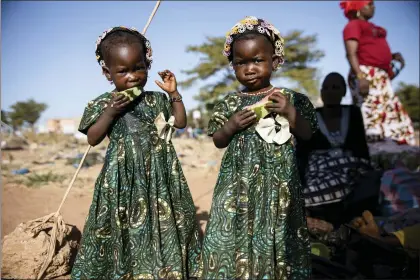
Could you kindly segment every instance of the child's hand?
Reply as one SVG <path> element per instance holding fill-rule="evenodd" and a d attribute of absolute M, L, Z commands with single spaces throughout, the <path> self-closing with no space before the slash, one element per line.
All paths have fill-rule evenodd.
<path fill-rule="evenodd" d="M 282 115 L 286 117 L 287 119 L 291 115 L 294 109 L 294 106 L 290 103 L 288 98 L 284 95 L 276 91 L 268 98 L 270 100 L 274 102 L 272 103 L 268 103 L 265 107 L 270 113 L 274 113 Z"/>
<path fill-rule="evenodd" d="M 156 83 L 159 87 L 170 95 L 176 93 L 177 91 L 177 84 L 175 76 L 171 71 L 167 70 L 163 71 L 158 73 L 162 79 L 163 81 L 163 83 L 159 81 L 155 81 Z"/>
<path fill-rule="evenodd" d="M 256 115 L 252 110 L 245 109 L 234 114 L 229 120 L 226 124 L 226 126 L 230 133 L 234 134 L 235 133 L 241 131 L 245 129 L 255 122 L 257 116 Z"/>
<path fill-rule="evenodd" d="M 131 103 L 128 97 L 123 95 L 118 95 L 114 93 L 113 92 L 113 96 L 106 110 L 105 111 L 108 115 L 114 118 L 125 111 L 128 105 Z"/>

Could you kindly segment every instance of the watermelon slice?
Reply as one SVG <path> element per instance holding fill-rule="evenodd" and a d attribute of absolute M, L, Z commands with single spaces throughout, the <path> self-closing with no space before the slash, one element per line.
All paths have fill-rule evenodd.
<path fill-rule="evenodd" d="M 250 106 L 244 107 L 247 109 L 253 110 L 257 116 L 257 120 L 261 119 L 268 115 L 270 112 L 265 108 L 266 104 L 273 103 L 272 101 L 264 99 Z"/>
<path fill-rule="evenodd" d="M 139 96 L 140 96 L 143 91 L 143 89 L 139 87 L 135 87 L 128 89 L 124 91 L 118 92 L 117 95 L 123 95 L 128 97 L 130 101 L 132 101 Z"/>

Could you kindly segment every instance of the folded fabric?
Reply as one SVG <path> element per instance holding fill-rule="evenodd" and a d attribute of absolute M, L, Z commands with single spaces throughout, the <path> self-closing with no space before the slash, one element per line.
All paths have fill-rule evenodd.
<path fill-rule="evenodd" d="M 167 142 L 171 140 L 173 132 L 175 131 L 174 124 L 175 119 L 173 115 L 166 122 L 164 114 L 162 112 L 156 117 L 155 122 L 154 122 L 157 128 L 159 137 Z"/>
<path fill-rule="evenodd" d="M 256 127 L 256 132 L 260 135 L 262 139 L 268 143 L 276 143 L 280 145 L 286 142 L 290 139 L 292 135 L 290 132 L 290 128 L 289 123 L 287 119 L 278 115 L 274 118 L 260 119 Z"/>

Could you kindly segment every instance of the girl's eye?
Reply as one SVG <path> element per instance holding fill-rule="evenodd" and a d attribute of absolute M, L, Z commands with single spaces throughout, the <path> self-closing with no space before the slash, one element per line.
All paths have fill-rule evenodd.
<path fill-rule="evenodd" d="M 120 74 L 125 74 L 126 72 L 126 70 L 118 70 L 117 73 Z"/>

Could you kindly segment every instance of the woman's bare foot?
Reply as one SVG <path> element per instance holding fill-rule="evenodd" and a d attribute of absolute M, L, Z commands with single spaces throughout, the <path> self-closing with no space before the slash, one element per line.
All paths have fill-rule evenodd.
<path fill-rule="evenodd" d="M 362 217 L 355 218 L 351 223 L 352 226 L 359 230 L 360 233 L 376 238 L 380 238 L 380 231 L 374 220 L 372 213 L 369 211 L 365 211 L 362 213 Z"/>

